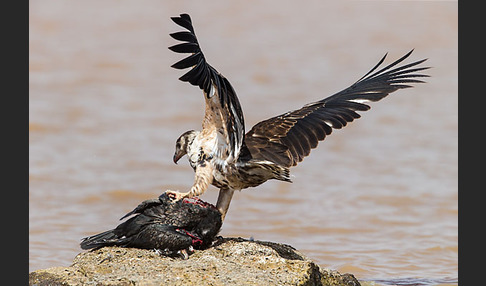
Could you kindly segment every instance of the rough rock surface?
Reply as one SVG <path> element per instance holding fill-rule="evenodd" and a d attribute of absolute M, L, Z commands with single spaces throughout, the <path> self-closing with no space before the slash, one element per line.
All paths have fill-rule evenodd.
<path fill-rule="evenodd" d="M 34 271 L 29 274 L 29 285 L 334 285 L 361 285 L 352 274 L 341 274 L 337 272 L 321 268 L 289 245 L 262 241 L 252 241 L 240 238 L 220 238 L 211 248 L 201 251 L 196 251 L 186 260 L 161 256 L 154 251 L 132 248 L 106 247 L 91 251 L 78 254 L 75 258 L 72 265 L 68 267 L 56 267 Z"/>

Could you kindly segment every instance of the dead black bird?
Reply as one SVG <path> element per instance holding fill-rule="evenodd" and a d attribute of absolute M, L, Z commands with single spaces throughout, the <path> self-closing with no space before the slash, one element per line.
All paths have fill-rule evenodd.
<path fill-rule="evenodd" d="M 157 198 L 143 201 L 135 209 L 123 216 L 121 220 L 135 214 L 135 215 L 115 228 L 89 237 L 83 238 L 80 244 L 82 249 L 89 249 L 107 246 L 117 246 L 160 250 L 163 254 L 170 255 L 193 248 L 202 249 L 209 247 L 222 226 L 221 213 L 212 205 L 197 198 L 185 199 L 174 202 L 165 193 Z"/>

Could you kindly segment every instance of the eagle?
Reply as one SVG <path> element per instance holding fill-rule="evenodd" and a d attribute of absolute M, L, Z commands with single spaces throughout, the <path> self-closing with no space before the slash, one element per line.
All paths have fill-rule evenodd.
<path fill-rule="evenodd" d="M 199 87 L 203 92 L 205 100 L 205 112 L 201 131 L 192 130 L 185 132 L 177 139 L 173 158 L 174 164 L 186 154 L 195 174 L 194 184 L 187 193 L 170 190 L 165 191 L 173 200 L 202 195 L 211 184 L 220 189 L 216 206 L 221 212 L 224 219 L 230 204 L 234 191 L 257 186 L 271 179 L 291 182 L 289 168 L 297 165 L 323 140 L 335 129 L 340 129 L 356 119 L 360 118 L 359 112 L 367 111 L 371 107 L 366 103 L 378 101 L 397 90 L 411 87 L 415 83 L 424 83 L 420 78 L 429 76 L 420 72 L 430 67 L 418 66 L 428 59 L 419 60 L 411 63 L 399 65 L 412 54 L 413 49 L 397 60 L 381 68 L 387 54 L 366 74 L 350 86 L 326 98 L 305 105 L 301 108 L 261 121 L 245 133 L 244 117 L 240 103 L 234 89 L 228 80 L 206 61 L 195 33 L 191 18 L 187 13 L 171 19 L 178 25 L 186 29 L 180 32 L 170 33 L 171 37 L 181 42 L 168 48 L 175 53 L 186 53 L 191 54 L 171 66 L 176 69 L 192 68 L 178 79 Z"/>

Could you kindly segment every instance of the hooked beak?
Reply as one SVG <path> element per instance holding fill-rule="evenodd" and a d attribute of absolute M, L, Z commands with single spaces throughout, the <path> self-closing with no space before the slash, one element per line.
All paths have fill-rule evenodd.
<path fill-rule="evenodd" d="M 176 165 L 179 160 L 184 154 L 181 152 L 176 152 L 173 157 L 173 161 Z"/>

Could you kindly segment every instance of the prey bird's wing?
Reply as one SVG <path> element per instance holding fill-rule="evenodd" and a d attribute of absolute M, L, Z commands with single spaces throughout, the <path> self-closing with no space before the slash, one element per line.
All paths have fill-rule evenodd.
<path fill-rule="evenodd" d="M 134 209 L 128 213 L 123 216 L 123 217 L 119 219 L 122 220 L 134 214 L 140 214 L 153 207 L 159 206 L 162 205 L 162 202 L 159 197 L 154 199 L 149 199 L 142 202 Z"/>
<path fill-rule="evenodd" d="M 188 53 L 192 54 L 172 65 L 173 68 L 180 69 L 192 68 L 178 79 L 182 81 L 188 82 L 196 86 L 203 90 L 206 101 L 206 111 L 205 118 L 203 122 L 203 128 L 215 128 L 222 135 L 229 150 L 219 150 L 223 155 L 235 160 L 237 159 L 242 146 L 245 132 L 243 115 L 239 101 L 235 92 L 229 81 L 214 68 L 207 63 L 204 55 L 201 50 L 193 28 L 191 19 L 188 14 L 181 14 L 180 16 L 171 18 L 175 23 L 183 27 L 188 30 L 170 34 L 174 39 L 184 42 L 168 48 L 176 53 Z"/>
<path fill-rule="evenodd" d="M 396 90 L 411 87 L 411 84 L 424 82 L 418 79 L 429 76 L 419 72 L 429 68 L 419 66 L 425 59 L 400 66 L 396 66 L 412 54 L 412 50 L 394 62 L 381 69 L 377 70 L 385 59 L 386 55 L 379 61 L 377 65 L 361 78 L 349 87 L 337 93 L 322 100 L 308 104 L 299 109 L 259 122 L 245 135 L 245 143 L 253 158 L 266 159 L 287 167 L 295 166 L 310 154 L 311 149 L 317 147 L 319 141 L 321 141 L 335 129 L 339 129 L 360 116 L 357 112 L 370 110 L 370 106 L 364 103 L 378 101 Z"/>

